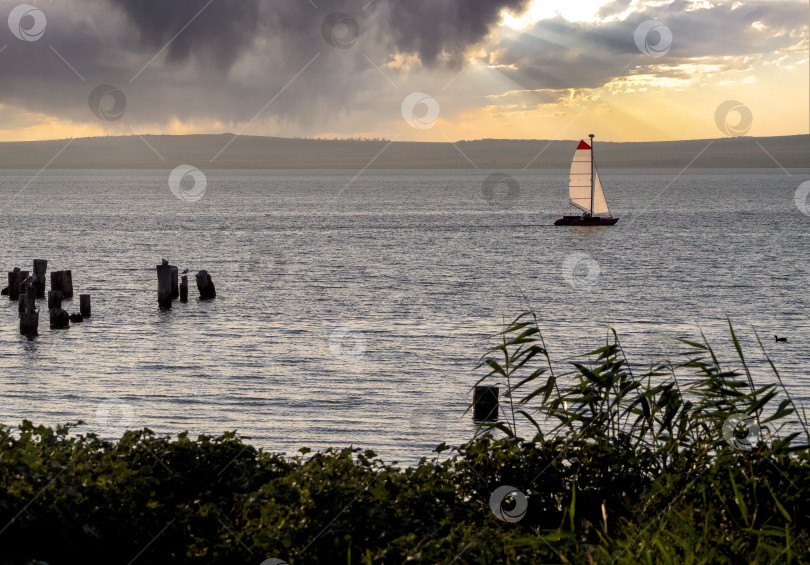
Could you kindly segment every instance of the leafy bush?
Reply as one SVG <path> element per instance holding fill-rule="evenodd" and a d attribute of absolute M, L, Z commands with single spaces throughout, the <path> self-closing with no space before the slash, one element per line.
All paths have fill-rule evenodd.
<path fill-rule="evenodd" d="M 502 385 L 506 417 L 497 423 L 481 423 L 475 437 L 461 447 L 436 446 L 436 456 L 404 470 L 381 462 L 373 451 L 335 449 L 289 457 L 254 449 L 233 432 L 217 437 L 158 437 L 148 429 L 126 432 L 117 443 L 71 432 L 72 424 L 50 429 L 26 421 L 18 427 L 0 427 L 0 563 L 244 563 L 257 564 L 272 556 L 291 563 L 673 563 L 801 562 L 810 548 L 808 501 L 808 429 L 773 368 L 776 383 L 756 388 L 732 327 L 730 332 L 739 356 L 739 367 L 725 369 L 707 344 L 683 342 L 687 350 L 678 361 L 664 360 L 638 376 L 630 369 L 618 339 L 576 360 L 570 373 L 555 375 L 535 320 L 523 314 L 496 335 L 497 343 L 482 357 L 483 382 Z M 494 490 L 507 485 L 527 496 L 528 509 L 523 519 L 499 520 L 489 505 Z M 748 417 L 745 437 L 734 436 L 735 421 Z M 531 438 L 519 438 L 518 419 L 533 432 Z M 516 503 L 509 496 L 500 508 L 512 512 Z"/>

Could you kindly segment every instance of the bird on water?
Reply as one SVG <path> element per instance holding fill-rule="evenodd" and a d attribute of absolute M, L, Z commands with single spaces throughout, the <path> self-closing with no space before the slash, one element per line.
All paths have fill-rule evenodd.
<path fill-rule="evenodd" d="M 774 335 L 775 341 L 778 342 L 787 342 L 787 338 L 785 337 L 781 337 L 781 338 L 776 335 Z"/>

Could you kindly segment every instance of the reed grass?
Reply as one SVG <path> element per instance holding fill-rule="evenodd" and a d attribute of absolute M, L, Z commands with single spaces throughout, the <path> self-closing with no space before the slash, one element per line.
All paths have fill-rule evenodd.
<path fill-rule="evenodd" d="M 486 373 L 475 383 L 501 386 L 508 414 L 517 415 L 498 422 L 480 422 L 475 436 L 488 437 L 499 434 L 514 445 L 553 445 L 558 457 L 525 487 L 542 500 L 550 479 L 557 493 L 564 493 L 537 524 L 547 534 L 567 532 L 589 546 L 588 558 L 608 562 L 794 562 L 807 547 L 808 510 L 804 506 L 809 490 L 798 481 L 808 479 L 808 445 L 810 441 L 806 414 L 799 410 L 757 334 L 757 342 L 771 370 L 774 382 L 757 386 L 731 321 L 727 326 L 737 359 L 723 364 L 701 331 L 701 341 L 679 340 L 683 348 L 674 359 L 652 360 L 647 371 L 633 373 L 617 333 L 611 330 L 606 344 L 570 362 L 571 370 L 556 375 L 534 313 L 526 311 L 492 337 L 494 344 L 486 351 L 477 367 Z"/>

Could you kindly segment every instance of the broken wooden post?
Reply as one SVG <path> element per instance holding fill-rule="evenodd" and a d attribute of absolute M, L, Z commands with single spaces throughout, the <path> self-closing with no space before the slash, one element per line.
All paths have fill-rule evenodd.
<path fill-rule="evenodd" d="M 200 299 L 204 300 L 216 298 L 216 291 L 210 275 L 206 270 L 201 270 L 196 275 L 196 281 L 198 289 L 200 293 Z"/>
<path fill-rule="evenodd" d="M 19 268 L 15 267 L 13 270 L 8 272 L 8 291 L 9 299 L 13 301 L 17 301 L 19 296 L 19 288 L 21 280 L 20 275 L 21 272 Z"/>
<path fill-rule="evenodd" d="M 184 274 L 181 278 L 179 293 L 180 293 L 179 297 L 181 302 L 188 302 L 188 276 Z"/>
<path fill-rule="evenodd" d="M 61 308 L 55 308 L 49 311 L 50 321 L 50 329 L 66 329 L 70 327 L 69 315 L 66 311 Z"/>
<path fill-rule="evenodd" d="M 19 294 L 18 292 L 18 314 L 21 318 L 22 317 L 25 311 L 26 305 L 26 295 L 25 293 Z"/>
<path fill-rule="evenodd" d="M 476 421 L 493 421 L 498 419 L 498 404 L 499 388 L 494 386 L 479 385 L 474 387 L 473 410 L 473 419 Z"/>
<path fill-rule="evenodd" d="M 89 294 L 80 294 L 80 313 L 82 317 L 87 318 L 91 317 L 91 303 Z"/>
<path fill-rule="evenodd" d="M 16 267 L 12 272 L 9 273 L 9 298 L 12 300 L 17 301 L 19 296 L 25 294 L 24 287 L 24 282 L 28 275 L 28 271 L 23 271 Z"/>
<path fill-rule="evenodd" d="M 171 307 L 172 296 L 171 279 L 171 267 L 164 258 L 161 265 L 156 265 L 158 288 L 158 301 L 160 309 L 170 309 Z"/>
<path fill-rule="evenodd" d="M 9 287 L 7 286 L 0 290 L 0 295 L 2 295 L 4 296 L 9 294 Z"/>
<path fill-rule="evenodd" d="M 63 272 L 61 271 L 53 271 L 50 273 L 51 287 L 51 291 L 58 291 L 63 292 L 63 276 L 62 278 Z"/>
<path fill-rule="evenodd" d="M 48 292 L 48 309 L 49 311 L 55 308 L 61 308 L 62 296 L 62 292 L 57 290 L 57 291 L 52 290 Z"/>
<path fill-rule="evenodd" d="M 74 314 L 69 314 L 69 321 L 72 323 L 78 323 L 83 321 L 83 316 L 79 313 L 72 313 Z"/>
<path fill-rule="evenodd" d="M 178 267 L 174 266 L 170 266 L 171 268 L 171 295 L 172 299 L 177 299 L 179 296 L 178 271 Z"/>
<path fill-rule="evenodd" d="M 27 287 L 24 297 L 25 303 L 25 309 L 20 318 L 20 333 L 32 340 L 38 333 L 38 317 L 39 311 L 35 308 L 36 300 L 36 287 L 32 285 Z"/>
<path fill-rule="evenodd" d="M 63 270 L 62 273 L 62 286 L 63 300 L 72 299 L 73 295 L 72 272 L 71 270 Z"/>
<path fill-rule="evenodd" d="M 34 283 L 37 298 L 45 298 L 45 293 L 46 280 L 45 278 L 47 267 L 47 260 L 37 259 L 33 259 L 33 272 L 36 277 Z"/>
<path fill-rule="evenodd" d="M 25 297 L 27 294 L 27 286 L 25 282 L 29 275 L 28 271 L 24 271 L 20 270 L 17 274 L 18 280 L 17 289 L 18 297 L 20 296 Z"/>

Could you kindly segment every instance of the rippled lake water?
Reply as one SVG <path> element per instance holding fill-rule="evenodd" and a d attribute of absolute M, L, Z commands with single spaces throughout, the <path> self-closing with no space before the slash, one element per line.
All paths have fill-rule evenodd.
<path fill-rule="evenodd" d="M 732 354 L 726 319 L 731 318 L 751 359 L 755 378 L 771 379 L 753 335 L 757 330 L 797 401 L 810 398 L 809 272 L 810 220 L 794 204 L 794 192 L 810 170 L 599 171 L 613 214 L 622 220 L 611 228 L 552 227 L 551 223 L 567 209 L 567 171 L 505 171 L 517 181 L 517 191 L 501 185 L 490 194 L 480 188 L 491 171 L 367 171 L 355 179 L 355 171 L 207 171 L 207 191 L 198 202 L 181 201 L 168 190 L 168 171 L 48 171 L 35 178 L 33 171 L 4 172 L 0 178 L 0 266 L 30 268 L 33 258 L 49 259 L 49 270 L 72 269 L 76 297 L 65 309 L 78 312 L 78 293 L 92 294 L 93 318 L 68 330 L 49 331 L 43 304 L 38 338 L 31 342 L 19 335 L 16 304 L 0 300 L 1 422 L 15 425 L 25 418 L 48 425 L 84 420 L 80 431 L 113 435 L 121 422 L 163 433 L 217 434 L 235 429 L 264 449 L 292 453 L 299 448 L 353 445 L 376 450 L 384 459 L 412 463 L 442 441 L 458 444 L 472 436 L 474 428 L 466 409 L 471 386 L 482 373 L 473 370 L 491 332 L 530 305 L 535 311 L 554 362 L 563 370 L 568 358 L 604 344 L 608 325 L 617 329 L 632 363 L 639 365 L 677 349 L 676 336 L 696 338 L 699 326 L 724 357 Z M 157 307 L 155 266 L 164 257 L 182 270 L 208 269 L 219 293 L 214 301 L 198 302 L 192 278 L 191 300 L 163 313 Z M 773 334 L 789 336 L 788 343 L 774 343 Z"/>

